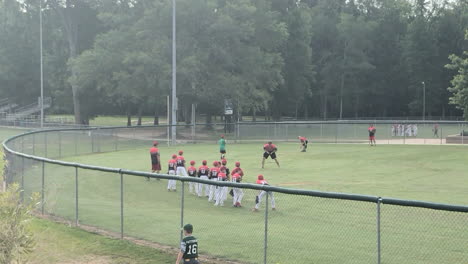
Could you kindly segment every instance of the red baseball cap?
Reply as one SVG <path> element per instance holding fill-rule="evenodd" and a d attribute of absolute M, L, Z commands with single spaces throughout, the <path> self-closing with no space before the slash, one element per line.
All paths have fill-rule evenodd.
<path fill-rule="evenodd" d="M 181 155 L 183 155 L 183 151 L 181 150 L 179 150 L 178 154 Z"/>
<path fill-rule="evenodd" d="M 238 162 L 235 162 L 235 166 L 238 167 L 240 166 L 240 162 L 236 161 Z"/>
<path fill-rule="evenodd" d="M 205 161 L 204 159 L 202 162 L 203 165 L 206 165 L 207 163 L 206 159 Z"/>
<path fill-rule="evenodd" d="M 172 156 L 173 159 L 177 158 L 177 156 L 178 155 L 174 154 Z"/>
<path fill-rule="evenodd" d="M 264 180 L 264 176 L 261 174 L 259 175 L 258 176 L 258 180 Z"/>
<path fill-rule="evenodd" d="M 213 164 L 215 166 L 219 165 L 218 164 L 218 161 L 214 161 Z"/>
<path fill-rule="evenodd" d="M 221 163 L 224 165 L 228 164 L 227 163 L 227 160 L 226 159 L 222 159 Z"/>
<path fill-rule="evenodd" d="M 159 144 L 158 141 L 153 141 L 153 145 L 155 146 Z"/>

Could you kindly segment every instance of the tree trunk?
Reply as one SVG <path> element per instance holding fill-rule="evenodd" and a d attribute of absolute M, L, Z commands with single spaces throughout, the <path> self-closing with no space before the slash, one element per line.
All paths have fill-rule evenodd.
<path fill-rule="evenodd" d="M 153 125 L 159 125 L 159 105 L 157 104 L 155 108 L 154 114 L 154 118 Z"/>
<path fill-rule="evenodd" d="M 54 6 L 58 12 L 65 27 L 66 35 L 69 48 L 69 60 L 75 58 L 77 55 L 77 23 L 73 14 L 73 8 L 70 0 L 66 0 L 65 7 L 58 6 Z M 70 83 L 72 90 L 73 103 L 75 122 L 77 124 L 82 124 L 83 122 L 81 115 L 81 108 L 78 90 L 80 89 L 74 84 Z M 72 78 L 76 78 L 77 74 L 76 70 L 71 67 L 71 72 Z"/>
<path fill-rule="evenodd" d="M 131 119 L 132 119 L 131 116 L 131 110 L 129 106 L 127 109 L 127 114 L 126 112 L 127 116 L 127 125 L 128 127 L 132 126 Z"/>
<path fill-rule="evenodd" d="M 142 118 L 143 104 L 140 104 L 138 108 L 138 117 L 137 126 L 141 126 L 142 124 Z"/>

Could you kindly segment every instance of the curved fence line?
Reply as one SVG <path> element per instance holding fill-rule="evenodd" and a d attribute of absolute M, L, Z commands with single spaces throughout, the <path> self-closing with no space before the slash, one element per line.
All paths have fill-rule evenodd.
<path fill-rule="evenodd" d="M 294 258 L 291 252 L 283 252 L 287 255 L 279 256 L 273 252 L 265 250 L 272 246 L 268 235 L 274 235 L 275 231 L 266 228 L 271 220 L 271 225 L 277 226 L 274 216 L 268 215 L 268 207 L 273 195 L 292 204 L 301 204 L 305 202 L 314 208 L 311 212 L 309 208 L 302 208 L 310 212 L 304 212 L 302 217 L 306 218 L 310 214 L 311 219 L 315 218 L 313 211 L 321 211 L 321 214 L 327 213 L 327 206 L 320 203 L 331 203 L 340 208 L 340 201 L 351 201 L 353 210 L 329 208 L 329 214 L 335 217 L 345 210 L 351 219 L 359 216 L 353 216 L 355 208 L 367 207 L 354 202 L 364 202 L 375 204 L 374 213 L 366 213 L 371 219 L 374 214 L 375 231 L 362 231 L 368 234 L 374 233 L 374 243 L 365 238 L 365 243 L 375 246 L 357 253 L 356 263 L 364 263 L 369 256 L 369 252 L 373 252 L 371 259 L 375 258 L 379 264 L 382 258 L 382 244 L 381 237 L 383 221 L 382 216 L 382 207 L 392 206 L 405 207 L 413 211 L 430 209 L 436 211 L 432 213 L 422 211 L 426 214 L 442 215 L 445 220 L 440 222 L 431 222 L 427 225 L 442 225 L 441 230 L 449 223 L 457 225 L 458 221 L 465 224 L 468 219 L 468 206 L 444 204 L 420 201 L 416 201 L 364 195 L 305 190 L 244 183 L 218 182 L 189 177 L 159 174 L 115 168 L 96 166 L 58 160 L 53 158 L 66 156 L 62 144 L 69 144 L 72 149 L 74 143 L 75 153 L 89 153 L 125 149 L 127 140 L 140 140 L 147 144 L 147 137 L 139 137 L 135 135 L 136 131 L 149 132 L 144 130 L 159 130 L 151 135 L 164 136 L 163 132 L 167 129 L 167 126 L 146 126 L 142 127 L 131 127 L 82 128 L 66 129 L 53 129 L 29 132 L 9 138 L 2 143 L 8 161 L 7 178 L 9 182 L 16 181 L 20 182 L 22 188 L 41 191 L 42 203 L 41 212 L 66 216 L 74 219 L 77 225 L 81 221 L 79 210 L 87 212 L 85 205 L 79 205 L 79 191 L 79 181 L 83 176 L 79 175 L 79 170 L 85 174 L 89 174 L 89 172 L 98 171 L 112 177 L 106 179 L 112 181 L 120 176 L 120 183 L 116 183 L 116 189 L 120 190 L 120 211 L 120 230 L 122 238 L 124 237 L 124 211 L 125 197 L 130 196 L 130 192 L 125 194 L 124 183 L 124 175 L 135 176 L 142 178 L 172 180 L 177 181 L 178 188 L 182 190 L 178 207 L 180 211 L 180 227 L 184 222 L 184 216 L 196 213 L 184 206 L 184 202 L 188 197 L 188 187 L 193 185 L 200 186 L 213 186 L 217 190 L 225 187 L 239 189 L 246 193 L 259 192 L 264 193 L 264 200 L 265 214 L 260 222 L 264 222 L 265 231 L 262 235 L 263 255 L 248 250 L 244 253 L 233 250 L 232 255 L 222 255 L 222 249 L 218 250 L 214 245 L 207 253 L 231 259 L 236 258 L 247 263 L 276 263 L 280 261 L 288 261 L 291 257 L 295 263 L 308 263 L 312 261 L 309 257 L 299 258 Z M 64 196 L 60 193 L 60 188 L 73 190 L 76 196 L 71 199 L 75 208 L 74 216 L 68 209 L 64 209 L 59 205 L 50 206 L 51 201 L 60 204 L 60 196 Z M 456 246 L 460 239 L 468 238 L 466 232 L 456 239 L 451 235 L 444 238 L 450 246 L 450 250 L 434 257 L 434 263 L 440 263 L 441 256 L 445 258 L 445 254 L 452 254 L 458 250 Z M 63 176 L 46 171 L 46 163 L 59 171 L 61 167 L 74 169 L 74 175 Z M 342 263 L 350 263 L 344 255 L 342 259 L 339 253 L 335 258 L 329 256 L 329 264 L 338 261 Z M 79 150 L 84 144 L 78 146 L 76 142 L 80 142 L 80 138 L 84 138 L 92 147 L 85 150 Z M 468 253 L 461 251 L 455 255 L 457 260 L 468 260 Z M 107 226 L 106 222 L 90 219 L 87 223 L 92 225 Z M 409 223 L 416 225 L 421 222 L 414 216 L 408 219 Z M 354 234 L 355 230 L 344 229 L 348 230 L 350 238 L 360 236 L 359 232 Z M 424 248 L 424 252 L 435 252 L 431 246 L 417 245 Z M 394 246 L 388 241 L 390 252 L 399 250 L 399 246 Z M 125 224 L 130 227 L 130 234 L 135 235 L 134 225 Z M 450 122 L 448 123 L 465 126 L 465 122 Z M 454 228 L 468 231 L 466 225 Z M 243 124 L 238 122 L 235 135 L 238 135 L 239 127 Z M 258 199 L 252 202 L 257 205 L 263 204 Z M 173 242 L 169 241 L 156 241 L 160 243 L 172 244 Z M 341 222 L 336 219 L 331 221 L 339 221 L 340 225 L 346 225 L 347 221 Z M 63 183 L 74 177 L 75 181 L 70 183 Z M 340 122 L 328 122 L 326 124 L 343 124 Z M 392 258 L 388 257 L 385 262 L 392 263 Z M 364 124 L 366 123 L 352 122 L 351 125 Z M 450 221 L 451 217 L 460 218 L 455 221 Z M 330 247 L 334 247 L 335 239 L 330 243 Z M 303 125 L 318 124 L 324 124 L 309 122 Z M 48 187 L 48 180 L 55 183 Z M 62 177 L 62 181 L 56 181 L 57 177 Z M 297 125 L 297 123 L 286 122 L 290 125 Z M 41 180 L 38 179 L 37 174 L 41 174 Z M 144 234 L 136 232 L 137 237 Z M 309 239 L 300 237 L 300 241 Z M 58 149 L 51 148 L 58 144 Z M 458 213 L 455 217 L 450 212 Z M 132 179 L 125 177 L 126 182 Z M 404 239 L 412 240 L 405 235 Z M 241 226 L 248 230 L 249 226 Z M 390 238 L 393 234 L 386 233 Z M 128 135 L 130 129 L 133 135 Z M 440 232 L 434 235 L 440 237 Z M 447 257 L 453 264 L 452 258 Z M 41 151 L 42 155 L 35 155 Z M 217 124 L 222 127 L 226 124 Z M 214 217 L 222 218 L 223 217 L 214 215 Z M 443 250 L 448 250 L 445 245 Z M 140 145 L 128 147 L 134 148 Z M 68 153 L 72 157 L 74 153 Z M 54 156 L 50 159 L 46 156 Z M 317 198 L 326 200 L 314 200 Z M 394 214 L 399 215 L 398 210 Z M 110 227 L 112 221 L 108 221 Z M 324 222 L 322 226 L 328 226 Z M 291 231 L 296 230 L 292 226 Z M 157 240 L 150 237 L 149 240 Z M 43 141 L 38 143 L 39 138 Z M 394 218 L 392 221 L 399 222 Z M 100 189 L 95 185 L 96 190 Z M 106 140 L 106 144 L 101 143 Z M 39 150 L 39 145 L 43 147 Z M 335 199 L 337 202 L 330 201 Z M 274 125 L 278 123 L 269 123 Z M 267 124 L 263 123 L 259 126 Z M 30 171 L 31 175 L 27 175 Z"/>

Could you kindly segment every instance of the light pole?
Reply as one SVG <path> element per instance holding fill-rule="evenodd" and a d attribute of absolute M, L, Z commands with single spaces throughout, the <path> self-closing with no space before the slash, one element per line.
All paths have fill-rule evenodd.
<path fill-rule="evenodd" d="M 40 0 L 39 5 L 39 15 L 40 39 L 40 111 L 41 109 L 40 116 L 40 127 L 43 128 L 44 115 L 43 98 L 43 42 L 42 23 L 42 0 Z"/>
<path fill-rule="evenodd" d="M 176 0 L 173 0 L 172 3 L 172 56 L 172 119 L 171 126 L 172 144 L 175 145 L 176 141 L 176 129 L 177 119 L 176 115 L 177 109 L 176 86 Z"/>
<path fill-rule="evenodd" d="M 426 113 L 425 106 L 426 102 L 425 98 L 425 94 L 426 86 L 424 81 L 422 82 L 423 88 L 423 120 L 425 120 L 425 111 Z"/>

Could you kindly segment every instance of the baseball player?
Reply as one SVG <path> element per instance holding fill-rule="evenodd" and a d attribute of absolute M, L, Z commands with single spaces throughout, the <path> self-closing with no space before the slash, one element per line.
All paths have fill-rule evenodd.
<path fill-rule="evenodd" d="M 202 161 L 202 167 L 201 165 L 198 169 L 198 177 L 201 179 L 207 180 L 210 178 L 208 178 L 210 170 L 208 166 L 207 165 L 207 161 L 205 160 Z M 198 184 L 198 189 L 197 191 L 198 197 L 201 197 L 203 192 L 203 187 L 205 190 L 205 196 L 208 197 L 209 195 L 209 189 L 210 185 L 202 184 Z"/>
<path fill-rule="evenodd" d="M 270 141 L 268 143 L 263 146 L 264 152 L 262 162 L 262 169 L 264 168 L 264 164 L 266 159 L 269 157 L 275 161 L 278 167 L 280 167 L 279 163 L 276 156 L 277 147 Z"/>
<path fill-rule="evenodd" d="M 184 237 L 182 241 L 181 242 L 180 250 L 177 257 L 176 264 L 180 264 L 180 261 L 183 260 L 183 264 L 199 264 L 198 257 L 198 240 L 192 235 L 193 231 L 193 227 L 191 224 L 187 224 L 183 227 L 184 231 Z"/>
<path fill-rule="evenodd" d="M 226 152 L 226 142 L 224 136 L 225 135 L 221 135 L 219 140 L 218 142 L 220 150 L 220 158 L 221 160 L 225 158 Z"/>
<path fill-rule="evenodd" d="M 267 194 L 267 191 L 261 190 L 263 191 L 260 191 L 259 195 L 256 196 L 256 198 L 255 202 L 256 202 L 255 206 L 252 210 L 256 212 L 260 211 L 259 210 L 259 206 L 261 202 L 262 197 L 266 194 Z M 258 175 L 256 183 L 258 184 L 267 185 L 268 185 L 267 181 L 264 178 L 262 174 Z M 269 195 L 271 200 L 271 204 L 272 210 L 276 210 L 274 197 L 273 192 L 269 191 L 268 190 L 268 195 Z"/>
<path fill-rule="evenodd" d="M 242 189 L 240 188 L 233 188 L 233 207 L 242 207 L 241 204 L 242 199 L 244 195 L 244 193 Z M 231 181 L 234 182 L 240 183 L 242 181 L 242 177 L 240 173 L 236 172 L 234 172 L 235 168 L 233 171 L 233 172 Z"/>
<path fill-rule="evenodd" d="M 178 152 L 179 156 L 178 155 L 176 159 L 177 165 L 176 174 L 179 176 L 188 176 L 187 173 L 185 166 L 185 160 L 183 156 L 183 151 L 181 150 Z"/>
<path fill-rule="evenodd" d="M 176 161 L 177 155 L 174 154 L 168 163 L 168 174 L 171 175 L 176 175 Z M 170 180 L 168 181 L 168 185 L 167 187 L 168 191 L 172 191 L 170 190 L 176 191 L 176 180 Z"/>
<path fill-rule="evenodd" d="M 300 146 L 301 152 L 306 152 L 307 148 L 308 142 L 307 138 L 302 136 L 298 136 L 298 138 L 300 141 Z"/>
<path fill-rule="evenodd" d="M 370 125 L 368 129 L 369 135 L 369 140 L 370 146 L 376 146 L 375 138 L 376 128 L 372 125 Z"/>
<path fill-rule="evenodd" d="M 213 162 L 213 166 L 214 167 L 210 168 L 209 175 L 209 180 L 214 181 L 218 181 L 218 173 L 220 172 L 219 168 L 219 164 L 217 160 Z M 215 198 L 215 192 L 217 188 L 217 186 L 215 185 L 210 185 L 209 195 L 208 201 L 210 202 L 214 200 Z"/>
<path fill-rule="evenodd" d="M 224 206 L 224 202 L 226 199 L 228 188 L 227 186 L 218 186 L 218 188 L 216 190 L 216 195 L 215 206 L 221 205 L 219 206 Z M 220 168 L 220 172 L 218 174 L 218 181 L 227 181 L 228 179 L 225 166 L 223 166 Z"/>
<path fill-rule="evenodd" d="M 156 141 L 153 142 L 153 147 L 150 148 L 150 154 L 152 166 L 152 172 L 155 173 L 159 173 L 161 169 L 160 159 L 160 155 L 159 151 L 157 147 L 158 146 L 158 142 Z M 150 179 L 148 176 L 147 178 L 148 182 Z"/>
<path fill-rule="evenodd" d="M 197 170 L 195 166 L 195 161 L 191 160 L 193 161 L 190 161 L 190 165 L 188 168 L 188 176 L 191 177 L 197 177 Z M 198 188 L 197 183 L 193 182 L 189 182 L 189 189 L 190 193 L 195 194 L 197 193 Z"/>
<path fill-rule="evenodd" d="M 240 167 L 240 162 L 236 161 L 238 162 L 235 162 L 235 166 L 236 166 L 233 170 L 231 174 L 234 175 L 235 173 L 239 173 L 242 178 L 244 174 L 242 169 Z M 232 188 L 230 192 L 229 192 L 232 197 L 234 197 L 234 191 Z"/>

